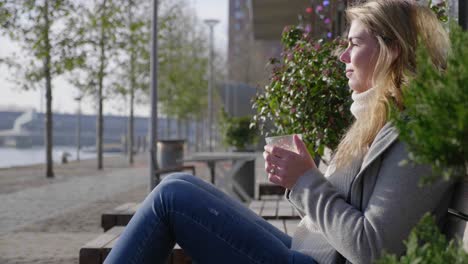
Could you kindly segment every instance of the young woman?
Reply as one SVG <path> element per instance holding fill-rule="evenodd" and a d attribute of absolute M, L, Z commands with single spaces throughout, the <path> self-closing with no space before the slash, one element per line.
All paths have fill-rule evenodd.
<path fill-rule="evenodd" d="M 399 254 L 404 253 L 403 241 L 425 212 L 431 212 L 442 221 L 450 198 L 451 184 L 441 181 L 421 188 L 418 184 L 420 178 L 431 173 L 430 167 L 423 165 L 398 165 L 408 155 L 405 144 L 398 140 L 398 133 L 388 121 L 388 105 L 395 104 L 403 110 L 401 91 L 416 71 L 415 52 L 419 41 L 427 47 L 434 65 L 443 71 L 449 46 L 447 35 L 432 11 L 409 0 L 370 1 L 351 7 L 346 12 L 350 24 L 347 47 L 339 59 L 346 64 L 346 75 L 349 79 L 349 87 L 353 90 L 351 111 L 356 120 L 341 142 L 325 175 L 318 170 L 302 141 L 295 136 L 299 154 L 267 145 L 264 152 L 265 166 L 270 181 L 287 188 L 286 197 L 301 214 L 302 219 L 294 236 L 289 237 L 249 210 L 211 185 L 191 175 L 175 174 L 164 179 L 145 200 L 121 236 L 104 263 L 164 263 L 176 242 L 198 263 L 371 263 L 380 257 L 383 251 Z"/>

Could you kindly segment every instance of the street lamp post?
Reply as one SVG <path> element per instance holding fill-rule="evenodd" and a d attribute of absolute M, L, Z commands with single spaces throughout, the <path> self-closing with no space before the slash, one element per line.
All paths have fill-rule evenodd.
<path fill-rule="evenodd" d="M 213 150 L 212 133 L 213 127 L 212 129 L 213 113 L 213 61 L 214 53 L 213 49 L 214 41 L 214 34 L 213 29 L 215 25 L 219 23 L 219 20 L 211 19 L 208 19 L 204 20 L 205 24 L 208 25 L 210 32 L 210 39 L 209 62 L 209 70 L 208 93 L 208 112 L 209 120 L 208 118 L 209 147 L 209 151 L 212 152 Z"/>
<path fill-rule="evenodd" d="M 77 128 L 76 139 L 76 143 L 77 147 L 76 152 L 77 161 L 80 161 L 80 157 L 81 141 L 81 104 L 82 96 L 79 96 L 73 99 L 78 102 L 77 117 Z"/>

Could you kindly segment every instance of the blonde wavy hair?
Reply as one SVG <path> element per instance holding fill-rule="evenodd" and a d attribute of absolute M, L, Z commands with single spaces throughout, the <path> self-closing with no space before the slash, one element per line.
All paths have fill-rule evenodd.
<path fill-rule="evenodd" d="M 346 16 L 349 23 L 355 20 L 360 21 L 378 41 L 379 52 L 377 61 L 372 78 L 373 89 L 375 89 L 375 96 L 370 108 L 363 117 L 353 123 L 343 138 L 334 154 L 334 162 L 338 168 L 344 167 L 357 157 L 363 157 L 378 133 L 388 120 L 389 106 L 394 103 L 400 110 L 404 109 L 402 101 L 402 90 L 416 72 L 416 51 L 419 42 L 425 46 L 429 53 L 435 67 L 441 70 L 446 69 L 446 59 L 450 46 L 448 35 L 436 16 L 430 8 L 418 4 L 414 1 L 404 0 L 389 0 L 381 1 L 375 0 L 356 4 L 349 7 L 346 11 Z"/>

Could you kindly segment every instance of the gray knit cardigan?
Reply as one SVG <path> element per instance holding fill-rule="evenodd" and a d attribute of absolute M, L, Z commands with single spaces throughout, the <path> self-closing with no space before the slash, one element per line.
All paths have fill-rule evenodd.
<path fill-rule="evenodd" d="M 302 219 L 293 237 L 292 248 L 311 256 L 319 263 L 372 263 L 381 256 L 383 251 L 400 255 L 404 252 L 403 240 L 407 239 L 410 231 L 427 211 L 436 215 L 438 220 L 443 220 L 450 200 L 453 185 L 451 182 L 441 181 L 422 187 L 418 184 L 421 177 L 431 174 L 431 167 L 423 165 L 400 165 L 401 161 L 406 159 L 408 154 L 404 143 L 398 140 L 398 133 L 391 124 L 387 123 L 380 131 L 371 145 L 365 157 L 354 162 L 345 170 L 334 171 L 332 164 L 325 176 L 317 169 L 310 170 L 301 176 L 293 188 L 286 193 L 286 197 L 299 212 Z"/>

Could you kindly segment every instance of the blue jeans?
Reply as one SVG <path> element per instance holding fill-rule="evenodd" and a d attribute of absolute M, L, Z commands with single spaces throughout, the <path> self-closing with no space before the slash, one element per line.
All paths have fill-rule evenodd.
<path fill-rule="evenodd" d="M 179 244 L 194 262 L 203 264 L 218 263 L 233 263 L 237 264 L 258 263 L 284 263 L 311 264 L 316 263 L 311 257 L 290 249 L 291 243 L 291 237 L 276 228 L 240 203 L 208 183 L 196 177 L 187 174 L 177 173 L 166 177 L 149 195 L 144 201 L 125 229 L 105 261 L 106 264 L 123 263 L 149 263 L 154 264 L 165 263 L 175 243 Z"/>

